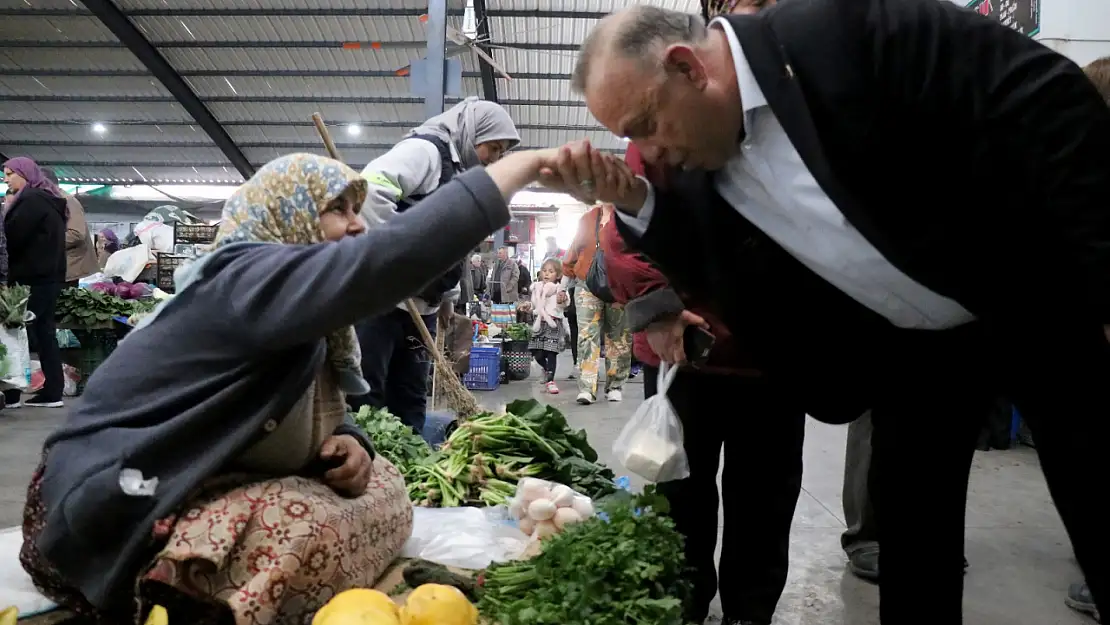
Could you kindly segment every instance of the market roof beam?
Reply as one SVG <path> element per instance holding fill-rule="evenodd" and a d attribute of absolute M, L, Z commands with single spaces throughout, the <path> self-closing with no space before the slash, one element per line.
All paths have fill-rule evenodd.
<path fill-rule="evenodd" d="M 78 148 L 156 148 L 171 149 L 212 148 L 211 143 L 203 141 L 117 141 L 43 140 L 21 140 L 11 142 L 11 145 L 23 147 Z M 237 143 L 241 148 L 248 149 L 269 148 L 317 151 L 322 145 L 317 141 L 250 141 Z M 394 147 L 395 143 L 335 142 L 338 149 L 367 149 L 388 150 Z M 519 150 L 542 149 L 549 146 L 521 146 Z M 184 166 L 191 166 L 187 162 Z"/>
<path fill-rule="evenodd" d="M 424 84 L 420 86 L 418 77 L 413 77 L 411 91 L 421 94 L 423 98 L 425 119 L 430 119 L 442 113 L 444 108 L 447 85 L 446 78 L 447 16 L 447 0 L 428 0 L 428 13 L 425 24 L 427 37 L 423 76 Z"/>
<path fill-rule="evenodd" d="M 137 9 L 125 12 L 128 17 L 407 17 L 420 17 L 427 12 L 422 8 L 376 8 L 360 7 L 356 8 L 307 8 L 301 9 L 265 8 L 167 8 Z M 502 9 L 486 11 L 487 16 L 499 18 L 532 17 L 543 19 L 602 19 L 608 12 L 599 11 L 538 10 Z M 88 16 L 90 12 L 77 9 L 28 8 L 0 8 L 0 16 L 17 17 L 51 17 Z M 448 16 L 459 17 L 464 15 L 464 9 L 448 9 Z"/>
<path fill-rule="evenodd" d="M 419 97 L 373 97 L 323 96 L 213 96 L 204 98 L 208 103 L 295 103 L 318 104 L 423 104 L 423 99 Z M 28 102 L 107 102 L 172 103 L 179 101 L 173 97 L 162 96 L 96 95 L 76 95 L 15 94 L 2 96 L 5 101 Z M 565 101 L 538 99 L 514 99 L 500 101 L 503 105 L 561 107 L 585 108 L 585 103 L 581 101 Z M 448 103 L 459 102 L 460 98 L 447 98 Z"/>
<path fill-rule="evenodd" d="M 205 105 L 184 80 L 129 19 L 111 0 L 82 0 L 83 4 L 96 16 L 98 20 L 118 38 L 174 97 L 173 99 L 185 109 L 212 140 L 244 178 L 250 178 L 254 172 L 253 166 Z"/>
<path fill-rule="evenodd" d="M 364 127 L 379 128 L 399 128 L 410 129 L 418 126 L 424 122 L 418 120 L 410 121 L 397 121 L 329 120 L 327 125 L 338 127 L 354 124 Z M 258 126 L 265 127 L 315 127 L 312 121 L 248 120 L 222 121 L 224 127 Z M 0 126 L 11 125 L 44 126 L 88 126 L 93 122 L 78 120 L 22 119 L 0 119 Z M 197 124 L 193 121 L 175 120 L 120 120 L 102 119 L 97 121 L 112 126 L 193 126 Z M 516 124 L 517 129 L 539 130 L 600 131 L 609 132 L 605 127 L 591 125 L 527 124 Z"/>
<path fill-rule="evenodd" d="M 399 41 L 340 41 L 336 40 L 296 41 L 281 40 L 253 41 L 214 40 L 207 41 L 192 40 L 177 40 L 148 42 L 154 47 L 164 49 L 256 49 L 260 48 L 283 49 L 426 49 L 428 42 L 419 40 Z M 127 47 L 120 42 L 108 41 L 16 40 L 0 40 L 0 48 L 44 48 L 67 49 L 111 49 Z M 514 42 L 497 45 L 504 48 L 537 51 L 579 51 L 579 44 L 565 44 Z"/>
<path fill-rule="evenodd" d="M 214 168 L 225 167 L 227 163 L 217 162 L 191 162 L 169 161 L 119 162 L 57 160 L 45 160 L 37 163 L 41 166 L 54 167 L 85 167 L 112 168 L 121 167 L 166 168 L 180 169 L 185 168 Z M 618 155 L 624 154 L 623 150 L 605 149 L 600 150 Z M 365 166 L 365 163 L 347 163 L 353 168 L 360 169 Z M 263 163 L 253 165 L 260 168 Z M 526 149 L 538 149 L 536 148 L 522 148 Z"/>
<path fill-rule="evenodd" d="M 490 37 L 488 13 L 485 0 L 473 0 L 477 40 L 483 42 L 479 46 L 490 58 L 494 58 L 493 48 L 489 45 Z M 499 102 L 495 77 L 493 67 L 483 59 L 479 58 L 478 62 L 480 66 L 480 72 L 484 99 L 495 103 Z M 525 78 L 518 73 L 514 77 Z"/>
<path fill-rule="evenodd" d="M 182 70 L 178 72 L 181 77 L 257 77 L 352 78 L 380 77 L 385 78 L 406 78 L 398 75 L 396 71 L 382 70 L 278 70 L 206 69 L 204 70 Z M 151 75 L 149 71 L 138 69 L 66 69 L 0 68 L 0 76 L 65 77 L 143 77 Z M 570 74 L 535 72 L 515 72 L 511 75 L 516 79 L 559 80 L 570 80 Z M 493 69 L 483 62 L 483 72 L 467 71 L 463 72 L 463 78 L 482 78 L 485 88 L 487 69 L 491 81 L 493 77 Z"/>

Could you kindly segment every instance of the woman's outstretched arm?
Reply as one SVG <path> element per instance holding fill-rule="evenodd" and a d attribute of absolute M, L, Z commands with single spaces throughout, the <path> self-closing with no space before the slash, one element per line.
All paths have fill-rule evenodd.
<path fill-rule="evenodd" d="M 237 343 L 247 350 L 275 350 L 316 340 L 329 332 L 391 309 L 455 264 L 486 237 L 509 222 L 508 197 L 536 178 L 541 152 L 515 154 L 487 168 L 467 171 L 423 200 L 420 204 L 359 236 L 338 242 L 306 246 L 256 246 L 214 257 L 204 271 L 207 277 L 179 295 L 174 307 L 187 315 L 221 316 L 229 335 L 223 339 Z"/>

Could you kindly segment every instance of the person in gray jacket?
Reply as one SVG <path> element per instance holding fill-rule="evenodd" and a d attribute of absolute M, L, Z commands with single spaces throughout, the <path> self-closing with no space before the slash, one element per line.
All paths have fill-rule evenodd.
<path fill-rule="evenodd" d="M 519 142 L 519 135 L 507 112 L 496 103 L 469 98 L 412 130 L 388 152 L 367 165 L 361 175 L 369 183 L 368 218 L 387 221 L 404 212 L 461 172 L 476 166 L 494 163 Z M 430 360 L 410 313 L 401 305 L 397 309 L 359 323 L 356 327 L 362 350 L 362 370 L 371 389 L 366 395 L 350 398 L 351 407 L 356 410 L 363 405 L 387 409 L 419 433 L 424 427 Z M 458 288 L 464 272 L 465 256 L 460 255 L 457 263 L 446 272 L 429 281 L 411 283 L 410 288 L 416 306 L 433 337 L 436 330 L 436 312 L 442 301 Z"/>
<path fill-rule="evenodd" d="M 295 165 L 300 179 L 267 192 L 241 190 L 226 204 L 217 248 L 178 272 L 178 292 L 124 340 L 90 378 L 82 401 L 44 444 L 43 460 L 28 490 L 21 563 L 41 590 L 61 605 L 98 620 L 132 621 L 152 604 L 152 590 L 177 601 L 169 610 L 182 622 L 204 622 L 219 607 L 217 622 L 250 619 L 239 612 L 250 607 L 227 599 L 227 578 L 265 594 L 279 622 L 305 622 L 326 597 L 293 592 L 314 582 L 336 592 L 374 581 L 373 571 L 307 565 L 282 569 L 282 578 L 251 570 L 259 561 L 249 557 L 225 557 L 228 544 L 304 551 L 331 554 L 362 567 L 403 544 L 412 516 L 398 473 L 375 458 L 367 438 L 343 413 L 342 394 L 363 391 L 351 325 L 389 310 L 410 293 L 414 284 L 427 284 L 509 220 L 508 199 L 555 162 L 556 150 L 517 153 L 491 166 L 462 173 L 420 205 L 366 231 L 357 213 L 365 185 L 354 170 L 314 154 L 285 156 L 260 170 L 251 181 L 279 178 Z M 291 542 L 286 529 L 338 519 L 363 525 L 384 498 L 398 504 L 382 524 L 343 541 L 332 530 L 301 533 Z M 198 548 L 206 565 L 170 579 L 155 576 L 153 565 L 178 562 L 164 553 Z M 178 526 L 225 504 L 223 522 L 180 541 L 170 541 Z M 249 500 L 230 498 L 244 482 L 275 486 Z M 199 575 L 212 583 L 168 593 Z M 204 597 L 201 587 L 220 595 Z M 271 438 L 283 437 L 275 450 Z"/>
<path fill-rule="evenodd" d="M 502 247 L 497 250 L 497 258 L 491 269 L 489 280 L 492 302 L 499 304 L 516 304 L 519 299 L 519 289 L 520 265 L 509 254 L 508 248 Z"/>

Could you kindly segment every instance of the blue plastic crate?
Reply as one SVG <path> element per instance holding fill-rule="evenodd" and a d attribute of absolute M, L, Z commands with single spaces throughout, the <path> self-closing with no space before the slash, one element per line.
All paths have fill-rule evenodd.
<path fill-rule="evenodd" d="M 493 390 L 499 387 L 501 364 L 501 346 L 481 344 L 473 344 L 470 353 L 470 369 L 464 376 L 463 380 L 466 387 L 472 390 Z"/>

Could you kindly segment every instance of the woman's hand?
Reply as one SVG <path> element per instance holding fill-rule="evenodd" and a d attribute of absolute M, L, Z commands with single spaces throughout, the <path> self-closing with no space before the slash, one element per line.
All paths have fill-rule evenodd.
<path fill-rule="evenodd" d="M 506 200 L 529 184 L 538 180 L 546 187 L 569 194 L 583 202 L 591 204 L 597 201 L 612 203 L 631 213 L 637 213 L 646 201 L 648 188 L 645 182 L 634 175 L 625 163 L 615 155 L 592 148 L 588 140 L 580 140 L 555 148 L 511 153 L 485 169 L 498 186 Z"/>
<path fill-rule="evenodd" d="M 580 140 L 558 148 L 554 163 L 544 167 L 541 173 L 540 181 L 544 186 L 567 193 L 589 205 L 597 201 L 613 204 L 637 213 L 647 199 L 647 185 L 632 173 L 629 167 L 618 156 L 594 149 L 587 140 Z"/>
<path fill-rule="evenodd" d="M 558 156 L 558 148 L 522 151 L 510 153 L 496 162 L 486 167 L 486 171 L 500 190 L 506 200 L 529 184 L 539 179 L 542 170 L 551 166 L 555 163 Z"/>
<path fill-rule="evenodd" d="M 320 449 L 320 458 L 330 464 L 343 460 L 342 464 L 326 472 L 324 476 L 325 481 L 332 489 L 341 494 L 354 497 L 360 496 L 365 492 L 371 476 L 372 461 L 368 452 L 354 436 L 345 435 L 334 435 L 326 439 Z"/>

